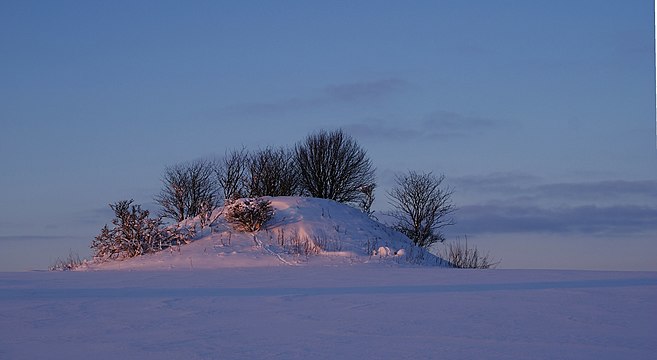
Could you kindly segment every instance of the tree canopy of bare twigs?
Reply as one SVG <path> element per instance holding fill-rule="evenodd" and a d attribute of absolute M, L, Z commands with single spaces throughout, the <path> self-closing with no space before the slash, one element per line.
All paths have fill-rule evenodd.
<path fill-rule="evenodd" d="M 224 158 L 218 162 L 216 169 L 216 173 L 218 184 L 223 191 L 223 196 L 224 200 L 228 200 L 235 199 L 247 196 L 247 191 L 246 187 L 248 168 L 249 155 L 246 149 L 242 148 L 243 149 L 226 152 Z"/>
<path fill-rule="evenodd" d="M 249 176 L 247 185 L 248 189 L 249 197 L 276 196 L 293 196 L 298 194 L 298 189 L 299 179 L 294 160 L 294 156 L 293 152 L 284 148 L 273 149 L 269 147 L 264 149 L 254 152 L 249 156 L 248 169 Z"/>
<path fill-rule="evenodd" d="M 437 242 L 443 242 L 445 239 L 441 229 L 447 226 L 455 224 L 452 214 L 456 209 L 451 200 L 453 192 L 449 187 L 441 187 L 446 176 L 442 175 L 437 177 L 431 173 L 425 173 L 419 174 L 410 170 L 407 174 L 398 174 L 395 179 L 396 185 L 388 192 L 389 202 L 394 210 L 388 213 L 397 221 L 395 228 L 406 235 L 418 246 L 427 247 Z"/>
<path fill-rule="evenodd" d="M 164 186 L 159 195 L 156 196 L 155 200 L 161 207 L 161 212 L 162 216 L 170 218 L 178 222 L 213 210 L 218 204 L 218 190 L 215 172 L 215 167 L 214 163 L 208 160 L 199 160 L 191 162 L 179 164 L 166 168 L 162 181 Z"/>
<path fill-rule="evenodd" d="M 369 186 L 373 187 L 375 183 L 374 169 L 366 152 L 357 144 L 355 140 L 341 130 L 329 132 L 323 130 L 309 135 L 305 140 L 297 144 L 295 148 L 295 157 L 300 179 L 300 185 L 304 193 L 313 197 L 329 199 L 344 203 L 356 202 L 364 196 L 362 189 Z"/>

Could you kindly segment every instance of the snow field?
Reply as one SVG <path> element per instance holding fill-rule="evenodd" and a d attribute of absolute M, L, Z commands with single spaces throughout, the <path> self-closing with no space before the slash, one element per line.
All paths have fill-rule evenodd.
<path fill-rule="evenodd" d="M 351 266 L 260 267 L 211 270 L 0 273 L 0 317 L 2 324 L 0 339 L 0 359 L 60 358 L 65 359 L 242 359 L 247 358 L 270 359 L 446 358 L 459 359 L 652 359 L 657 351 L 657 273 L 507 270 L 472 271 L 437 268 L 407 268 L 382 264 L 360 264 Z"/>

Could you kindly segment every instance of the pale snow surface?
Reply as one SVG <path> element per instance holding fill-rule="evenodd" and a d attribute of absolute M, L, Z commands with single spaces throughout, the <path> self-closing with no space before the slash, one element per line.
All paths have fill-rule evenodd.
<path fill-rule="evenodd" d="M 657 351 L 657 273 L 513 270 L 461 270 L 432 267 L 403 267 L 372 263 L 338 266 L 260 267 L 207 270 L 56 272 L 0 273 L 0 359 L 453 359 L 653 359 Z"/>
<path fill-rule="evenodd" d="M 458 270 L 435 266 L 441 261 L 412 247 L 407 238 L 371 220 L 357 210 L 325 200 L 294 198 L 273 198 L 276 215 L 266 230 L 255 235 L 237 233 L 220 219 L 211 231 L 206 228 L 194 242 L 178 249 L 133 259 L 86 266 L 87 271 L 0 273 L 0 359 L 439 359 L 654 359 L 657 352 L 657 273 L 517 270 Z M 324 247 L 317 256 L 296 255 L 276 241 L 281 233 L 314 239 Z"/>

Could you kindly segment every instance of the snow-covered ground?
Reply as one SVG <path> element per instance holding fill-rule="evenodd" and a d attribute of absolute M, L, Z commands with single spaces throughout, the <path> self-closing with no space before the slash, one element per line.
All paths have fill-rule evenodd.
<path fill-rule="evenodd" d="M 414 268 L 375 264 L 337 266 L 225 268 L 216 270 L 61 272 L 0 273 L 0 359 L 384 359 L 653 359 L 657 351 L 657 273 L 508 270 L 458 270 L 433 267 Z"/>
<path fill-rule="evenodd" d="M 179 249 L 122 261 L 88 265 L 79 271 L 0 273 L 0 359 L 443 359 L 654 359 L 657 349 L 657 273 L 535 270 L 459 270 L 442 267 L 438 258 L 413 248 L 405 237 L 365 217 L 357 210 L 324 200 L 295 198 L 274 198 L 275 216 L 267 230 L 254 235 L 237 233 L 220 218 L 212 229 L 204 229 L 196 241 Z M 318 255 L 308 256 L 294 252 L 290 242 L 304 237 L 322 245 Z"/>

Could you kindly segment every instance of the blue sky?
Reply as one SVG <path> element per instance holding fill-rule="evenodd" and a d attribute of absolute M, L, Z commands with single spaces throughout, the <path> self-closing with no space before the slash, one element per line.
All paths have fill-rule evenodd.
<path fill-rule="evenodd" d="M 244 146 L 253 149 L 270 145 L 292 145 L 314 130 L 344 128 L 366 149 L 377 168 L 379 186 L 375 208 L 383 212 L 388 206 L 385 195 L 396 171 L 416 170 L 443 173 L 454 190 L 458 224 L 449 230 L 449 237 L 463 236 L 502 260 L 502 267 L 575 268 L 657 270 L 657 158 L 655 131 L 654 7 L 651 1 L 471 1 L 456 1 L 234 2 L 212 1 L 1 1 L 0 6 L 0 193 L 0 270 L 44 268 L 71 249 L 87 256 L 89 242 L 111 218 L 107 203 L 129 198 L 150 207 L 165 166 Z"/>

